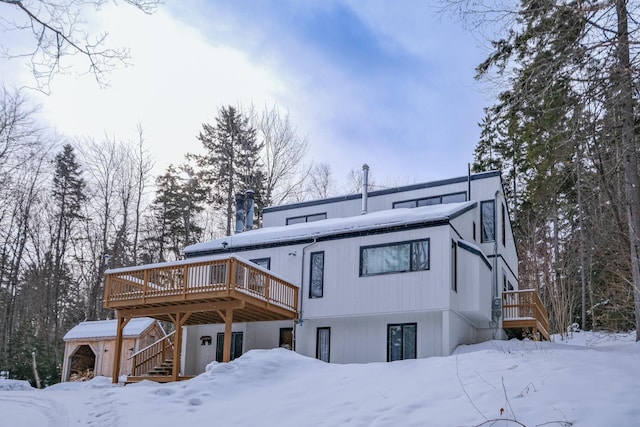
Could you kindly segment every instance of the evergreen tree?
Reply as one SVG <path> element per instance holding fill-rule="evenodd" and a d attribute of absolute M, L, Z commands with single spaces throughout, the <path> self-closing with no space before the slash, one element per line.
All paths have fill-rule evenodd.
<path fill-rule="evenodd" d="M 223 209 L 226 222 L 226 234 L 231 235 L 234 215 L 234 206 L 235 194 L 251 189 L 255 192 L 256 210 L 260 210 L 263 204 L 262 197 L 264 186 L 264 176 L 260 159 L 260 152 L 263 146 L 256 141 L 256 130 L 249 125 L 249 120 L 233 106 L 221 107 L 214 126 L 205 123 L 202 130 L 198 136 L 206 151 L 203 155 L 190 155 L 197 163 L 202 172 L 210 191 L 210 200 L 214 206 Z"/>
<path fill-rule="evenodd" d="M 179 258 L 185 246 L 195 243 L 202 237 L 203 229 L 198 224 L 197 218 L 199 213 L 203 211 L 207 193 L 200 176 L 188 165 L 183 165 L 178 168 L 170 164 L 165 173 L 156 179 L 157 192 L 151 208 L 153 216 L 146 221 L 148 225 L 144 243 L 146 247 L 143 257 L 145 262 L 164 262 L 170 257 L 174 259 Z"/>
<path fill-rule="evenodd" d="M 634 308 L 623 285 L 631 282 L 635 300 L 636 322 L 640 322 L 640 265 L 638 258 L 640 237 L 633 231 L 640 229 L 640 188 L 637 164 L 637 131 L 634 118 L 637 88 L 638 55 L 631 40 L 639 29 L 636 5 L 620 0 L 609 2 L 586 1 L 564 2 L 522 0 L 515 13 L 516 21 L 504 38 L 493 42 L 494 52 L 477 69 L 479 79 L 495 71 L 503 88 L 495 105 L 487 109 L 480 141 L 476 149 L 475 170 L 500 167 L 505 175 L 507 196 L 511 196 L 521 261 L 521 284 L 542 289 L 555 318 L 557 331 L 563 331 L 578 315 L 576 300 L 590 276 L 590 305 L 599 309 L 606 305 L 619 314 L 609 319 L 631 318 Z M 616 327 L 633 328 L 634 324 L 615 321 Z M 587 271 L 604 273 L 587 275 Z"/>

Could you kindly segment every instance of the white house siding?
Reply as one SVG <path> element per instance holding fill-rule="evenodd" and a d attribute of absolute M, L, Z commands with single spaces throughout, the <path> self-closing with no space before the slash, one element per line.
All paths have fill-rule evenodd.
<path fill-rule="evenodd" d="M 447 225 L 421 229 L 341 239 L 337 245 L 335 241 L 320 242 L 306 250 L 306 254 L 304 286 L 302 292 L 302 318 L 306 320 L 319 317 L 342 316 L 355 316 L 419 310 L 440 310 L 448 308 L 449 290 L 449 257 L 450 233 Z M 360 258 L 360 247 L 365 246 L 399 242 L 430 238 L 430 270 L 385 274 L 363 277 L 359 276 Z M 308 290 L 309 284 L 309 265 L 310 253 L 324 250 L 325 264 L 323 297 L 310 299 Z"/>
<path fill-rule="evenodd" d="M 282 206 L 272 209 L 265 209 L 262 226 L 267 227 L 286 225 L 287 218 L 326 213 L 328 218 L 340 218 L 358 215 L 362 212 L 362 194 L 331 198 L 326 203 L 312 202 L 306 202 Z M 372 212 L 392 209 L 394 203 L 411 200 L 463 192 L 468 194 L 469 184 L 465 176 L 453 179 L 421 185 L 398 187 L 397 189 L 373 191 L 368 194 L 367 211 Z M 471 175 L 471 198 L 467 195 L 467 200 L 484 200 L 493 199 L 497 188 L 501 188 L 501 180 L 498 174 L 492 173 Z"/>
<path fill-rule="evenodd" d="M 186 375 L 194 375 L 204 372 L 207 365 L 216 359 L 216 334 L 224 332 L 224 324 L 209 324 L 207 325 L 198 325 L 185 327 L 182 353 L 184 356 L 181 362 L 181 370 Z M 280 329 L 294 327 L 294 321 L 274 321 L 266 322 L 234 323 L 232 332 L 243 332 L 243 343 L 242 347 L 243 353 L 256 349 L 270 349 L 279 347 Z M 201 336 L 208 336 L 212 337 L 211 344 L 202 345 Z"/>
<path fill-rule="evenodd" d="M 452 290 L 451 309 L 458 311 L 478 327 L 486 327 L 491 319 L 492 289 L 492 279 L 491 270 L 483 258 L 483 256 L 465 248 L 465 243 L 461 242 L 462 246 L 457 246 L 458 270 L 457 291 Z"/>
<path fill-rule="evenodd" d="M 316 357 L 316 338 L 317 328 L 330 327 L 330 363 L 359 363 L 382 362 L 387 361 L 387 327 L 391 324 L 417 323 L 417 357 L 422 358 L 442 355 L 442 315 L 438 310 L 430 312 L 410 312 L 384 315 L 317 319 L 304 321 L 302 325 L 297 327 L 296 334 L 296 352 L 311 357 Z"/>
<path fill-rule="evenodd" d="M 443 328 L 442 332 L 443 336 L 443 349 L 442 356 L 447 356 L 451 354 L 458 345 L 478 342 L 478 336 L 477 329 L 472 326 L 469 321 L 453 310 L 447 310 L 442 313 L 442 319 Z"/>

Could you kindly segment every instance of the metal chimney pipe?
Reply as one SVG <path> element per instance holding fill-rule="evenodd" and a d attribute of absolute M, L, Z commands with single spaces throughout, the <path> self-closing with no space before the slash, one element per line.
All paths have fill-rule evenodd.
<path fill-rule="evenodd" d="M 254 212 L 254 205 L 255 207 L 254 198 L 254 191 L 250 189 L 246 191 L 245 201 L 247 206 L 246 225 L 246 230 L 250 230 L 253 228 Z"/>
<path fill-rule="evenodd" d="M 369 167 L 366 163 L 362 167 L 363 172 L 362 193 L 362 210 L 361 214 L 363 214 L 363 215 L 367 213 L 368 205 L 368 177 Z"/>
<path fill-rule="evenodd" d="M 245 196 L 241 193 L 237 193 L 235 198 L 236 202 L 236 227 L 235 232 L 236 234 L 244 232 L 244 208 Z"/>

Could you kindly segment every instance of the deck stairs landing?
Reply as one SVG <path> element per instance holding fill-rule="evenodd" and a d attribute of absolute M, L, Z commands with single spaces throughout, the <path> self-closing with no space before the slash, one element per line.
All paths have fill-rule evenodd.
<path fill-rule="evenodd" d="M 536 291 L 532 289 L 524 289 L 526 290 L 506 291 L 502 293 L 503 328 L 510 338 L 529 338 L 535 340 L 551 340 L 548 313 Z"/>

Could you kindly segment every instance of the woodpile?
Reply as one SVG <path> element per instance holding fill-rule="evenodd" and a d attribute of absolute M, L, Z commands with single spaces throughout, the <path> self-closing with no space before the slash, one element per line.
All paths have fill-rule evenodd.
<path fill-rule="evenodd" d="M 86 369 L 87 370 L 72 373 L 70 377 L 70 381 L 75 382 L 79 382 L 91 380 L 93 377 L 94 379 L 94 374 L 93 369 L 90 368 Z"/>

